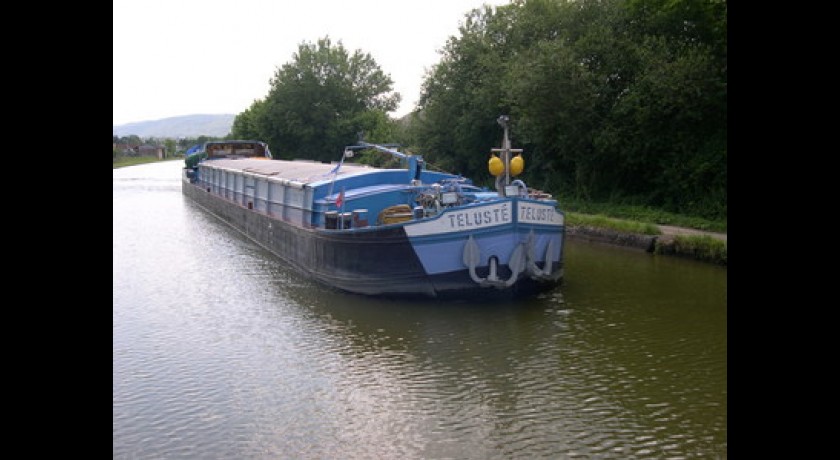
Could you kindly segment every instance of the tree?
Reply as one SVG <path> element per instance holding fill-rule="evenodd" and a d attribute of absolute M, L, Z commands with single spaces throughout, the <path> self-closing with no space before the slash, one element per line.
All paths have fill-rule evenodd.
<path fill-rule="evenodd" d="M 126 137 L 126 144 L 133 148 L 141 145 L 144 144 L 144 140 L 139 137 L 138 135 L 132 134 Z"/>
<path fill-rule="evenodd" d="M 243 112 L 237 115 L 234 119 L 231 130 L 231 138 L 236 139 L 262 139 L 259 129 L 258 120 L 266 103 L 260 100 L 256 100 L 251 106 Z"/>
<path fill-rule="evenodd" d="M 447 171 L 472 177 L 479 183 L 492 183 L 492 177 L 487 173 L 486 166 L 491 147 L 500 147 L 502 131 L 495 120 L 502 114 L 509 114 L 510 107 L 504 96 L 504 78 L 506 62 L 511 56 L 511 48 L 505 38 L 505 31 L 510 23 L 509 10 L 501 8 L 494 12 L 490 6 L 470 10 L 460 28 L 461 37 L 450 37 L 442 51 L 442 59 L 427 75 L 421 90 L 420 111 L 415 118 L 416 126 L 412 137 L 419 140 L 418 150 L 429 163 Z"/>
<path fill-rule="evenodd" d="M 292 61 L 279 68 L 272 79 L 270 92 L 263 101 L 255 101 L 250 108 L 235 118 L 234 132 L 266 141 L 277 158 L 300 158 L 328 161 L 339 159 L 345 146 L 355 142 L 359 132 L 373 133 L 387 131 L 381 124 L 389 121 L 385 114 L 396 109 L 401 95 L 392 92 L 392 80 L 379 67 L 370 55 L 359 50 L 349 53 L 340 42 L 335 46 L 328 37 L 317 40 L 316 44 L 302 42 Z"/>
<path fill-rule="evenodd" d="M 173 138 L 168 138 L 164 140 L 165 150 L 165 156 L 170 157 L 174 155 L 176 151 L 176 142 Z"/>
<path fill-rule="evenodd" d="M 512 0 L 508 5 L 473 10 L 467 14 L 458 36 L 449 38 L 438 63 L 424 80 L 419 108 L 410 134 L 426 158 L 452 171 L 476 178 L 486 176 L 486 153 L 498 140 L 500 130 L 493 121 L 499 114 L 511 114 L 511 141 L 524 149 L 529 166 L 522 177 L 530 185 L 553 193 L 582 199 L 657 206 L 672 211 L 714 218 L 726 218 L 726 111 L 726 0 Z"/>

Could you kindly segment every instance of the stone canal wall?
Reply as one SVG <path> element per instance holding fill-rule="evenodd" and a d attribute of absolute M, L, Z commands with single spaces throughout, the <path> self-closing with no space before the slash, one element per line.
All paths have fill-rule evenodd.
<path fill-rule="evenodd" d="M 592 242 L 603 243 L 635 248 L 650 252 L 654 252 L 656 241 L 659 236 L 624 233 L 609 229 L 586 226 L 568 226 L 566 229 L 566 235 L 573 238 L 580 239 Z"/>
<path fill-rule="evenodd" d="M 717 254 L 711 254 L 707 251 L 701 251 L 694 247 L 688 247 L 678 244 L 675 236 L 682 235 L 707 235 L 720 241 L 727 242 L 727 235 L 722 233 L 716 233 L 670 226 L 659 226 L 662 235 L 647 235 L 621 232 L 610 229 L 587 226 L 566 226 L 566 233 L 567 237 L 586 241 L 613 245 L 638 249 L 646 252 L 690 258 L 703 261 L 726 265 L 726 259 L 725 248 L 723 255 Z"/>

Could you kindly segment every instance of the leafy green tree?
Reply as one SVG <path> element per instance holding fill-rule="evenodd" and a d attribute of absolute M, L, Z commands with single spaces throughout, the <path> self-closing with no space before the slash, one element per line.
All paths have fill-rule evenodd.
<path fill-rule="evenodd" d="M 493 183 L 486 167 L 491 148 L 500 146 L 502 131 L 496 120 L 500 115 L 509 113 L 510 107 L 504 96 L 505 62 L 510 58 L 512 50 L 504 34 L 510 20 L 501 7 L 495 15 L 491 6 L 470 10 L 459 30 L 461 37 L 450 37 L 443 49 L 441 61 L 430 70 L 423 84 L 419 103 L 420 111 L 414 118 L 415 126 L 411 135 L 419 141 L 418 149 L 430 164 L 451 172 L 472 176 L 477 183 Z"/>
<path fill-rule="evenodd" d="M 507 94 L 513 105 L 512 116 L 518 121 L 521 134 L 529 148 L 532 164 L 540 166 L 531 173 L 540 187 L 571 194 L 584 199 L 591 199 L 602 193 L 603 186 L 611 186 L 616 165 L 595 145 L 594 139 L 603 121 L 632 78 L 634 58 L 620 27 L 626 16 L 617 1 L 590 2 L 528 1 L 519 3 L 517 18 L 523 24 L 514 26 L 514 30 L 525 29 L 522 49 L 511 64 L 508 75 Z"/>
<path fill-rule="evenodd" d="M 258 138 L 267 142 L 276 157 L 289 159 L 300 158 L 328 161 L 339 159 L 344 147 L 355 142 L 359 132 L 378 133 L 384 131 L 383 125 L 387 120 L 385 114 L 396 109 L 401 95 L 392 92 L 392 80 L 379 67 L 371 56 L 358 50 L 350 54 L 340 42 L 334 45 L 328 37 L 320 39 L 315 44 L 303 42 L 291 61 L 279 68 L 272 79 L 270 92 L 263 101 L 257 101 L 235 120 L 235 134 Z"/>
<path fill-rule="evenodd" d="M 231 138 L 236 139 L 261 139 L 261 134 L 258 126 L 258 122 L 261 112 L 265 106 L 264 101 L 256 100 L 251 106 L 243 112 L 237 115 L 234 119 L 231 130 Z"/>
<path fill-rule="evenodd" d="M 724 57 L 726 52 L 727 26 L 727 0 L 626 0 L 627 11 L 631 14 L 631 19 L 628 23 L 630 29 L 635 36 L 641 36 L 648 35 L 665 37 L 677 43 L 688 44 L 703 43 L 712 47 Z"/>
<path fill-rule="evenodd" d="M 123 138 L 122 139 L 122 143 L 124 143 L 133 147 L 143 144 L 143 142 L 139 136 L 137 135 L 132 134 Z"/>
<path fill-rule="evenodd" d="M 169 157 L 174 155 L 176 151 L 176 142 L 173 138 L 168 138 L 164 140 L 165 150 L 165 156 Z"/>
<path fill-rule="evenodd" d="M 497 144 L 501 131 L 494 121 L 499 114 L 511 114 L 513 143 L 525 149 L 526 167 L 523 177 L 532 186 L 586 200 L 649 205 L 673 211 L 715 218 L 726 217 L 726 2 L 722 0 L 514 0 L 508 5 L 469 11 L 457 37 L 449 38 L 439 62 L 425 78 L 419 109 L 405 133 L 427 157 L 451 170 L 475 177 L 486 176 L 486 152 Z"/>
<path fill-rule="evenodd" d="M 615 105 L 614 116 L 607 122 L 621 138 L 631 136 L 648 140 L 647 144 L 633 143 L 622 147 L 623 164 L 632 158 L 636 164 L 645 163 L 649 167 L 635 172 L 641 179 L 627 192 L 644 196 L 647 203 L 669 210 L 714 218 L 727 217 L 727 38 L 726 31 L 727 17 L 726 2 L 722 0 L 630 0 L 627 5 L 631 16 L 630 24 L 639 59 L 638 73 L 625 98 Z M 612 149 L 618 151 L 617 142 L 613 140 Z"/>

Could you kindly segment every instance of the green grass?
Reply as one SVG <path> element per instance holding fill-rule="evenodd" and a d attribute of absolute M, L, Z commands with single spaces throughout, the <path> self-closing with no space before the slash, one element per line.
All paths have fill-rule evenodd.
<path fill-rule="evenodd" d="M 649 235 L 659 235 L 663 232 L 657 226 L 651 223 L 617 219 L 602 215 L 590 215 L 567 211 L 565 220 L 566 225 L 575 226 L 586 226 L 611 229 L 621 232 Z"/>
<path fill-rule="evenodd" d="M 178 160 L 183 161 L 183 157 L 172 157 L 160 160 L 155 157 L 142 156 L 140 157 L 121 157 L 113 159 L 113 169 L 123 167 L 136 165 L 150 163 L 165 161 L 171 161 Z"/>
<path fill-rule="evenodd" d="M 673 242 L 669 243 L 656 242 L 655 253 L 660 254 L 674 254 L 688 256 L 697 259 L 725 265 L 727 264 L 727 243 L 723 241 L 707 235 L 679 235 L 674 237 Z"/>
<path fill-rule="evenodd" d="M 655 224 L 676 226 L 716 232 L 727 232 L 727 219 L 710 219 L 694 216 L 681 215 L 645 206 L 618 204 L 583 202 L 579 200 L 560 198 L 559 200 L 561 209 L 583 214 L 601 215 L 619 219 L 623 219 L 641 222 L 650 222 Z"/>

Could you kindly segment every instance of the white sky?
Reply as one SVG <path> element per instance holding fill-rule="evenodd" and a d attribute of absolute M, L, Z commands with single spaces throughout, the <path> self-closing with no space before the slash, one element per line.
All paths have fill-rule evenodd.
<path fill-rule="evenodd" d="M 440 60 L 439 52 L 449 36 L 456 36 L 466 13 L 485 4 L 495 6 L 507 4 L 509 0 L 113 0 L 113 125 L 193 114 L 238 114 L 269 93 L 269 81 L 279 67 L 291 61 L 301 42 L 315 43 L 327 35 L 335 46 L 340 41 L 350 53 L 359 50 L 372 56 L 383 72 L 391 76 L 394 90 L 402 95 L 400 106 L 390 115 L 398 117 L 410 112 L 417 102 L 425 72 Z"/>

